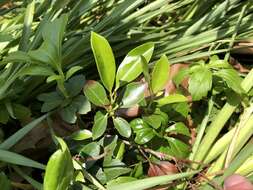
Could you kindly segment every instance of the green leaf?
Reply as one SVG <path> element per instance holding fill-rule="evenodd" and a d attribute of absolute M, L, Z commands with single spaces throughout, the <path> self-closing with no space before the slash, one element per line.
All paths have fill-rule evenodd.
<path fill-rule="evenodd" d="M 12 62 L 13 63 L 31 63 L 32 61 L 28 54 L 25 52 L 19 51 L 14 52 L 9 53 L 9 55 L 0 62 L 4 64 Z"/>
<path fill-rule="evenodd" d="M 51 75 L 53 76 L 49 76 L 46 81 L 48 83 L 49 83 L 56 80 L 57 82 L 57 80 L 61 80 L 62 78 L 62 76 L 58 75 Z"/>
<path fill-rule="evenodd" d="M 5 105 L 1 105 L 0 103 L 0 123 L 4 124 L 8 124 L 7 123 L 9 120 L 9 115 Z"/>
<path fill-rule="evenodd" d="M 23 127 L 15 133 L 12 135 L 2 143 L 0 145 L 0 149 L 6 149 L 6 150 L 10 148 L 14 145 L 21 139 L 30 131 L 36 126 L 44 120 L 48 115 L 49 114 L 46 114 L 36 119 Z"/>
<path fill-rule="evenodd" d="M 113 121 L 115 127 L 121 136 L 122 135 L 124 137 L 129 138 L 131 135 L 131 128 L 128 122 L 124 119 L 120 117 L 116 117 L 118 118 L 114 118 Z"/>
<path fill-rule="evenodd" d="M 49 67 L 45 66 L 35 65 L 31 65 L 27 67 L 26 67 L 21 70 L 20 69 L 19 76 L 29 75 L 36 76 L 48 76 L 55 75 L 54 71 Z"/>
<path fill-rule="evenodd" d="M 169 73 L 170 67 L 169 62 L 166 56 L 164 54 L 156 63 L 153 69 L 152 75 L 152 79 L 151 84 L 152 90 L 155 94 L 156 93 L 163 89 L 165 86 L 169 78 Z"/>
<path fill-rule="evenodd" d="M 159 106 L 161 106 L 174 103 L 184 102 L 188 101 L 186 97 L 180 94 L 174 94 L 167 96 L 157 100 L 154 101 L 157 102 Z"/>
<path fill-rule="evenodd" d="M 107 181 L 109 181 L 118 177 L 121 175 L 128 173 L 132 170 L 131 169 L 126 167 L 124 163 L 119 160 L 113 159 L 109 164 L 105 165 L 104 166 L 104 172 L 106 176 Z"/>
<path fill-rule="evenodd" d="M 45 169 L 45 167 L 44 165 L 40 163 L 25 157 L 19 154 L 12 152 L 0 149 L 0 161 L 8 163 L 13 164 L 24 166 L 36 168 L 41 169 Z"/>
<path fill-rule="evenodd" d="M 84 86 L 86 79 L 85 81 L 85 76 L 83 75 L 78 75 L 71 77 L 66 83 L 65 81 L 65 86 L 69 95 L 72 97 L 77 96 L 82 90 L 82 89 Z"/>
<path fill-rule="evenodd" d="M 50 93 L 45 93 L 41 94 L 38 96 L 38 100 L 39 100 L 44 102 L 41 108 L 41 112 L 48 112 L 58 107 L 62 104 L 64 99 L 62 98 L 64 97 L 60 96 L 57 92 L 48 92 Z"/>
<path fill-rule="evenodd" d="M 7 177 L 2 171 L 0 174 L 0 186 L 2 190 L 11 190 L 11 185 L 10 181 Z"/>
<path fill-rule="evenodd" d="M 226 82 L 227 86 L 236 92 L 240 94 L 243 93 L 244 93 L 244 91 L 241 86 L 242 78 L 240 78 L 237 72 L 233 69 L 222 69 L 214 73 L 215 75 L 219 77 L 224 81 Z"/>
<path fill-rule="evenodd" d="M 107 125 L 108 116 L 100 111 L 98 111 L 95 116 L 94 119 L 94 124 L 92 128 L 92 135 L 94 140 L 98 138 L 103 135 L 106 129 Z"/>
<path fill-rule="evenodd" d="M 76 114 L 77 110 L 74 106 L 70 104 L 69 106 L 65 107 L 64 108 L 60 110 L 60 115 L 62 119 L 68 123 L 72 123 L 71 124 L 75 123 L 77 118 Z"/>
<path fill-rule="evenodd" d="M 172 137 L 166 137 L 171 148 L 171 150 L 174 154 L 174 156 L 177 156 L 179 158 L 185 158 L 188 154 L 190 152 L 190 148 L 189 145 L 186 144 L 180 140 L 177 139 Z"/>
<path fill-rule="evenodd" d="M 31 116 L 31 113 L 30 109 L 20 104 L 17 104 L 13 103 L 13 111 L 16 118 L 21 120 L 26 119 L 30 116 Z"/>
<path fill-rule="evenodd" d="M 188 172 L 171 175 L 167 175 L 155 177 L 145 178 L 147 179 L 142 179 L 134 181 L 124 183 L 120 184 L 112 185 L 108 185 L 107 188 L 109 190 L 130 190 L 128 189 L 135 190 L 142 190 L 157 186 L 158 185 L 162 185 L 167 184 L 175 180 L 181 179 L 192 176 L 193 175 L 197 173 L 198 173 L 198 171 L 194 171 L 192 172 Z"/>
<path fill-rule="evenodd" d="M 99 82 L 91 80 L 90 80 L 88 81 L 87 81 L 84 87 L 84 91 L 83 89 L 85 95 L 88 99 L 89 101 L 98 106 L 104 106 L 109 104 L 110 103 L 107 97 L 106 92 L 104 88 Z"/>
<path fill-rule="evenodd" d="M 80 141 L 88 139 L 92 137 L 92 133 L 88 130 L 84 129 L 82 130 L 80 130 L 75 132 L 71 134 L 70 138 L 77 141 Z"/>
<path fill-rule="evenodd" d="M 139 144 L 144 144 L 150 141 L 155 135 L 152 128 L 145 122 L 142 119 L 138 118 L 131 121 L 130 124 L 134 132 L 136 133 L 135 142 Z"/>
<path fill-rule="evenodd" d="M 84 95 L 78 95 L 80 96 L 75 97 L 71 103 L 71 105 L 75 107 L 76 108 L 78 113 L 81 114 L 86 114 L 91 111 L 91 105 L 90 103 Z"/>
<path fill-rule="evenodd" d="M 162 122 L 162 120 L 161 116 L 155 113 L 150 115 L 144 116 L 142 117 L 144 121 L 152 127 L 156 129 L 157 129 L 161 126 Z"/>
<path fill-rule="evenodd" d="M 189 76 L 190 70 L 189 68 L 183 68 L 179 70 L 177 74 L 173 77 L 173 82 L 177 85 L 175 86 L 179 86 L 180 83 L 181 85 L 181 83 L 185 78 Z"/>
<path fill-rule="evenodd" d="M 121 107 L 123 108 L 127 108 L 132 107 L 132 106 L 137 104 L 144 99 L 144 93 L 146 86 L 147 85 L 139 83 L 137 82 L 133 82 L 135 83 L 131 83 L 126 86 L 126 91 L 125 89 L 124 94 L 122 99 L 122 103 Z"/>
<path fill-rule="evenodd" d="M 67 71 L 66 76 L 66 80 L 67 80 L 74 74 L 78 71 L 82 69 L 82 67 L 80 66 L 74 66 L 72 67 Z"/>
<path fill-rule="evenodd" d="M 91 35 L 91 45 L 92 49 L 95 59 L 98 71 L 101 79 L 104 85 L 110 93 L 114 84 L 116 67 L 113 52 L 107 40 L 103 37 L 99 35 L 94 32 L 92 32 Z"/>
<path fill-rule="evenodd" d="M 117 71 L 116 78 L 116 86 L 118 87 L 125 83 L 133 81 L 135 79 L 141 74 L 142 70 L 142 61 L 141 56 L 143 56 L 146 60 L 147 64 L 149 62 L 153 53 L 154 47 L 154 43 L 149 42 L 137 47 L 129 52 L 120 65 Z"/>
<path fill-rule="evenodd" d="M 196 101 L 199 100 L 204 97 L 207 96 L 208 91 L 211 89 L 212 85 L 212 72 L 209 70 L 204 66 L 200 65 L 201 66 L 195 66 L 193 73 L 190 75 L 189 84 L 189 92 L 190 92 L 192 96 L 192 100 Z"/>
<path fill-rule="evenodd" d="M 151 78 L 149 72 L 149 67 L 147 62 L 144 56 L 141 55 L 141 60 L 143 73 L 145 80 L 148 84 L 149 87 L 150 85 Z"/>
<path fill-rule="evenodd" d="M 46 190 L 63 190 L 68 188 L 73 177 L 74 170 L 71 155 L 64 141 L 60 138 L 56 137 L 60 145 L 60 149 L 57 150 L 50 158 L 47 165 L 43 184 L 43 189 Z"/>
<path fill-rule="evenodd" d="M 180 122 L 174 124 L 173 125 L 168 127 L 166 130 L 167 133 L 174 132 L 172 133 L 182 134 L 190 137 L 191 135 L 188 128 L 186 127 L 184 123 Z"/>

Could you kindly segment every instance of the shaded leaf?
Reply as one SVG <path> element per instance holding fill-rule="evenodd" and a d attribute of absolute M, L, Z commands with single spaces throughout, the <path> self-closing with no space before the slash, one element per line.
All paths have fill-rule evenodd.
<path fill-rule="evenodd" d="M 84 87 L 85 81 L 85 76 L 83 75 L 78 75 L 71 77 L 66 83 L 65 81 L 65 86 L 69 95 L 72 97 L 76 96 L 81 92 L 83 87 Z"/>
<path fill-rule="evenodd" d="M 62 119 L 68 123 L 72 123 L 71 124 L 75 123 L 77 118 L 76 114 L 77 110 L 73 105 L 68 105 L 70 106 L 64 107 L 64 108 L 59 111 L 61 112 L 59 112 Z"/>
<path fill-rule="evenodd" d="M 12 152 L 0 149 L 0 161 L 8 163 L 13 164 L 24 166 L 36 168 L 41 169 L 45 169 L 45 167 L 44 165 L 40 163 L 25 157 L 19 154 Z"/>
<path fill-rule="evenodd" d="M 7 177 L 2 171 L 0 174 L 0 186 L 2 190 L 11 190 L 11 185 L 10 181 Z"/>
<path fill-rule="evenodd" d="M 86 114 L 91 111 L 91 105 L 87 98 L 85 96 L 81 95 L 80 95 L 76 97 L 75 97 L 72 102 L 71 104 L 77 109 L 77 113 L 82 114 Z"/>
<path fill-rule="evenodd" d="M 19 76 L 29 75 L 40 76 L 48 76 L 55 75 L 54 71 L 49 67 L 45 66 L 35 65 L 31 65 L 29 66 L 24 68 L 19 72 Z"/>
<path fill-rule="evenodd" d="M 48 112 L 58 107 L 62 104 L 63 100 L 64 100 L 62 96 L 61 96 L 56 92 L 48 92 L 50 93 L 45 93 L 41 94 L 38 96 L 38 100 L 39 100 L 44 102 L 41 108 L 41 112 Z"/>

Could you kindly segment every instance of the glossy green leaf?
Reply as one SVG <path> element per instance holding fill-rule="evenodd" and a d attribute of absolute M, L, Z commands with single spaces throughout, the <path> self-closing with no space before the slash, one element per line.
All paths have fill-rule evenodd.
<path fill-rule="evenodd" d="M 155 135 L 152 128 L 145 122 L 142 119 L 138 118 L 131 121 L 130 124 L 133 130 L 136 135 L 135 140 L 136 143 L 140 144 L 144 144 L 150 141 Z"/>
<path fill-rule="evenodd" d="M 58 141 L 60 145 L 60 149 L 57 150 L 50 158 L 47 165 L 45 174 L 44 178 L 43 187 L 44 190 L 63 190 L 68 189 L 68 187 L 73 177 L 74 168 L 73 167 L 72 158 L 67 146 L 64 141 L 60 138 L 57 138 L 57 142 Z"/>
<path fill-rule="evenodd" d="M 30 131 L 45 119 L 48 115 L 49 114 L 46 114 L 34 120 L 23 127 L 15 133 L 8 138 L 2 143 L 0 145 L 0 149 L 6 149 L 6 150 L 12 147 L 13 146 L 20 140 Z"/>
<path fill-rule="evenodd" d="M 111 49 L 110 45 L 107 40 L 103 37 L 99 35 L 94 32 L 92 32 L 91 35 L 91 45 L 92 49 L 95 59 L 98 71 L 101 79 L 104 85 L 110 93 L 114 84 L 116 68 L 115 61 L 112 49 Z"/>
<path fill-rule="evenodd" d="M 99 82 L 91 80 L 88 80 L 85 85 L 83 90 L 85 95 L 88 99 L 89 101 L 98 106 L 104 106 L 109 104 L 110 103 L 107 97 L 106 92 L 104 88 Z"/>
<path fill-rule="evenodd" d="M 189 145 L 186 144 L 180 140 L 172 137 L 166 137 L 171 148 L 172 153 L 173 151 L 174 156 L 177 156 L 179 158 L 185 158 L 188 154 L 190 152 L 190 148 Z"/>
<path fill-rule="evenodd" d="M 80 130 L 75 132 L 71 134 L 70 138 L 77 141 L 80 141 L 88 139 L 92 137 L 92 135 L 91 131 L 84 129 L 82 130 Z"/>
<path fill-rule="evenodd" d="M 107 188 L 109 190 L 130 190 L 128 189 L 135 190 L 142 190 L 157 186 L 158 185 L 162 185 L 167 184 L 175 180 L 181 179 L 192 176 L 193 175 L 197 173 L 198 173 L 198 171 L 194 171 L 192 172 L 188 172 L 171 175 L 167 175 L 155 177 L 145 178 L 147 179 L 142 179 L 134 181 L 124 183 L 120 184 L 112 185 L 108 185 Z"/>
<path fill-rule="evenodd" d="M 96 139 L 103 135 L 106 129 L 107 125 L 108 116 L 100 111 L 98 111 L 95 116 L 94 119 L 94 124 L 92 128 L 92 133 L 93 139 Z"/>
<path fill-rule="evenodd" d="M 0 186 L 2 190 L 11 190 L 11 185 L 10 181 L 7 177 L 2 171 L 0 174 Z"/>
<path fill-rule="evenodd" d="M 114 118 L 113 121 L 115 127 L 121 136 L 122 135 L 124 137 L 129 138 L 131 135 L 131 128 L 129 123 L 124 119 L 120 117 L 116 117 L 118 118 Z"/>
<path fill-rule="evenodd" d="M 154 102 L 157 102 L 159 106 L 161 106 L 174 103 L 184 102 L 188 101 L 186 97 L 180 94 L 174 94 L 167 96 L 159 99 Z"/>
<path fill-rule="evenodd" d="M 36 76 L 48 76 L 55 75 L 54 71 L 49 67 L 45 66 L 35 65 L 31 65 L 29 66 L 24 68 L 19 72 L 19 76 L 29 75 Z"/>
<path fill-rule="evenodd" d="M 19 154 L 12 152 L 1 149 L 0 150 L 0 161 L 8 163 L 13 164 L 24 166 L 36 168 L 41 169 L 45 169 L 45 167 L 44 165 L 40 163 L 25 157 Z"/>
<path fill-rule="evenodd" d="M 179 122 L 177 123 L 176 123 L 171 126 L 169 126 L 166 130 L 166 132 L 170 133 L 173 132 L 171 133 L 182 134 L 190 137 L 191 135 L 188 128 L 186 127 L 184 123 L 180 122 Z"/>
<path fill-rule="evenodd" d="M 149 67 L 147 62 L 144 56 L 141 55 L 141 60 L 143 73 L 145 80 L 148 84 L 149 85 L 150 85 L 151 79 L 149 72 Z"/>
<path fill-rule="evenodd" d="M 132 107 L 132 106 L 137 104 L 144 99 L 144 92 L 146 88 L 146 85 L 142 83 L 135 82 L 127 85 L 122 99 L 122 103 L 121 107 L 123 108 L 127 108 Z"/>
<path fill-rule="evenodd" d="M 75 123 L 77 119 L 76 112 L 78 111 L 77 108 L 70 104 L 71 105 L 69 105 L 66 107 L 62 108 L 59 112 L 62 119 L 68 123 L 72 123 L 71 124 Z"/>
<path fill-rule="evenodd" d="M 159 92 L 160 90 L 164 89 L 165 86 L 169 78 L 169 73 L 170 67 L 169 62 L 166 56 L 164 54 L 156 63 L 153 69 L 152 76 L 151 84 L 152 90 L 155 93 Z"/>
<path fill-rule="evenodd" d="M 116 86 L 118 87 L 127 82 L 130 82 L 137 78 L 141 73 L 142 71 L 142 61 L 141 56 L 143 56 L 146 60 L 147 64 L 149 62 L 153 53 L 154 47 L 154 43 L 149 42 L 137 47 L 129 52 L 120 65 L 117 71 L 116 78 Z"/>
<path fill-rule="evenodd" d="M 72 74 L 73 75 L 78 71 L 82 69 L 82 67 L 80 66 L 74 66 L 72 67 L 67 71 L 66 76 L 66 80 L 68 80 L 71 76 L 72 78 Z"/>

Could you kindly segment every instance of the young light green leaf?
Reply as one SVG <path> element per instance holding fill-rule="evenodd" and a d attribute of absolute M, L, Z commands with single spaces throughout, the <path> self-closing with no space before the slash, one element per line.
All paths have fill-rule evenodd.
<path fill-rule="evenodd" d="M 115 60 L 112 49 L 111 49 L 110 45 L 107 40 L 103 37 L 99 35 L 94 32 L 92 32 L 91 35 L 91 45 L 92 49 L 95 59 L 100 78 L 106 88 L 110 93 L 114 84 L 115 75 L 116 69 Z"/>
<path fill-rule="evenodd" d="M 120 65 L 117 71 L 116 78 L 116 86 L 118 87 L 124 84 L 124 83 L 133 81 L 135 79 L 141 74 L 142 70 L 142 63 L 141 56 L 143 56 L 146 60 L 147 64 L 149 62 L 153 53 L 154 47 L 154 43 L 149 42 L 137 47 L 129 52 Z"/>
<path fill-rule="evenodd" d="M 66 76 L 66 80 L 67 80 L 74 74 L 78 71 L 82 69 L 82 67 L 80 66 L 74 66 L 72 67 L 67 71 Z"/>
<path fill-rule="evenodd" d="M 77 141 L 80 141 L 88 139 L 92 137 L 92 135 L 91 131 L 84 129 L 82 130 L 80 130 L 75 132 L 71 134 L 70 138 Z"/>
<path fill-rule="evenodd" d="M 115 127 L 121 136 L 122 135 L 124 137 L 129 138 L 131 135 L 131 128 L 129 123 L 124 119 L 120 117 L 116 117 L 118 118 L 114 118 L 113 121 Z"/>
<path fill-rule="evenodd" d="M 91 80 L 88 80 L 85 85 L 83 90 L 85 95 L 88 99 L 89 101 L 98 106 L 104 106 L 109 104 L 110 103 L 107 97 L 106 92 L 104 88 L 99 82 Z"/>
<path fill-rule="evenodd" d="M 190 135 L 189 129 L 185 126 L 185 124 L 181 122 L 180 122 L 173 124 L 174 125 L 168 127 L 166 130 L 167 134 L 168 133 L 172 132 L 178 134 L 182 134 L 190 137 L 191 133 Z"/>
<path fill-rule="evenodd" d="M 122 108 L 128 108 L 132 106 L 137 104 L 144 99 L 144 92 L 146 88 L 146 85 L 142 83 L 134 82 L 135 83 L 131 83 L 126 86 L 126 89 L 123 96 L 122 101 Z"/>
<path fill-rule="evenodd" d="M 237 72 L 233 69 L 222 69 L 214 73 L 215 75 L 219 77 L 223 80 L 225 81 L 229 88 L 230 88 L 236 92 L 240 94 L 244 92 L 244 91 L 241 86 L 242 78 L 240 78 Z"/>
<path fill-rule="evenodd" d="M 50 158 L 47 165 L 44 179 L 43 188 L 45 190 L 55 190 L 66 189 L 68 188 L 73 177 L 74 168 L 73 167 L 72 158 L 67 146 L 64 141 L 60 138 L 56 137 L 60 145 L 60 149 L 57 150 Z"/>
<path fill-rule="evenodd" d="M 190 92 L 192 96 L 192 100 L 196 101 L 201 99 L 203 97 L 207 96 L 208 91 L 211 89 L 212 85 L 212 73 L 209 69 L 204 66 L 200 65 L 201 66 L 195 66 L 193 73 L 190 75 L 189 84 L 189 92 Z"/>
<path fill-rule="evenodd" d="M 108 116 L 100 111 L 98 111 L 95 116 L 94 119 L 94 124 L 92 128 L 92 135 L 94 140 L 98 138 L 103 135 L 106 129 L 107 125 Z"/>
<path fill-rule="evenodd" d="M 48 83 L 52 82 L 53 81 L 61 80 L 63 78 L 59 75 L 52 75 L 48 77 L 46 81 Z"/>
<path fill-rule="evenodd" d="M 185 102 L 187 101 L 187 98 L 184 96 L 180 94 L 172 94 L 170 95 L 154 101 L 157 102 L 159 106 L 161 106 L 174 103 Z"/>
<path fill-rule="evenodd" d="M 0 149 L 0 161 L 8 163 L 13 164 L 24 166 L 36 168 L 41 169 L 45 169 L 45 167 L 44 165 L 40 163 L 25 157 L 19 154 L 12 152 Z"/>
<path fill-rule="evenodd" d="M 156 93 L 163 89 L 165 86 L 169 78 L 169 74 L 170 66 L 167 58 L 164 54 L 156 63 L 153 69 L 152 76 L 151 84 L 152 90 L 155 94 Z"/>

